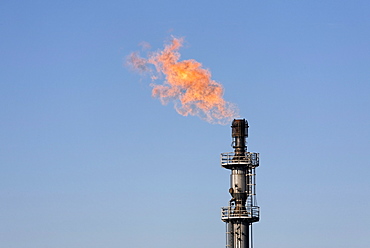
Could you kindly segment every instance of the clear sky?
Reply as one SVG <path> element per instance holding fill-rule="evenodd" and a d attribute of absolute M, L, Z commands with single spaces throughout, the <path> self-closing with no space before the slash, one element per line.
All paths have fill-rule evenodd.
<path fill-rule="evenodd" d="M 212 78 L 224 86 L 226 100 L 238 105 L 241 117 L 249 120 L 249 151 L 260 152 L 261 162 L 257 172 L 257 197 L 261 210 L 261 221 L 254 225 L 254 243 L 256 248 L 368 248 L 370 241 L 370 156 L 370 0 L 311 0 L 153 1 L 110 0 L 102 1 L 31 1 L 3 0 L 0 6 L 0 248 L 120 248 L 124 247 L 199 248 L 225 247 L 225 227 L 220 218 L 220 207 L 228 205 L 229 171 L 219 166 L 219 153 L 231 151 L 230 126 L 209 124 L 196 117 L 185 117 L 176 113 L 171 103 L 163 107 L 159 100 L 151 97 L 151 80 L 134 73 L 123 65 L 130 52 L 140 50 L 140 42 L 149 42 L 154 52 L 173 36 L 186 38 L 181 59 L 196 59 L 212 72 Z"/>

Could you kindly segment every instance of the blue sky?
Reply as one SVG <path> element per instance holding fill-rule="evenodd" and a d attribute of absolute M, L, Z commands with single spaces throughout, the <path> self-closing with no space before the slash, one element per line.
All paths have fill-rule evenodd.
<path fill-rule="evenodd" d="M 257 197 L 261 210 L 261 221 L 253 226 L 255 247 L 294 248 L 368 247 L 370 227 L 369 205 L 370 177 L 370 96 L 370 2 L 365 0 L 345 1 L 287 1 L 88 1 L 2 1 L 0 9 L 0 243 L 3 248 L 158 247 L 225 247 L 225 227 L 220 218 L 220 207 L 228 205 L 229 172 L 219 166 L 219 153 L 232 151 L 229 125 L 212 125 L 197 118 L 179 116 L 171 104 L 164 106 L 151 96 L 150 79 L 134 73 L 124 66 L 126 56 L 140 49 L 140 42 L 149 42 L 154 50 L 161 49 L 170 36 L 185 37 L 185 45 L 180 51 L 183 59 L 194 59 L 202 63 L 225 88 L 225 99 L 238 105 L 241 116 L 249 121 L 249 151 L 260 152 L 261 162 L 257 172 Z"/>

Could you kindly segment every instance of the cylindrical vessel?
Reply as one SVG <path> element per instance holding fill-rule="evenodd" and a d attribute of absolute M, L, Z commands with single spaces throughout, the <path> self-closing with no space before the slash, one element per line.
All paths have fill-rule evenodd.
<path fill-rule="evenodd" d="M 239 220 L 237 221 L 232 223 L 231 225 L 233 226 L 232 229 L 234 230 L 233 234 L 231 238 L 233 239 L 233 246 L 230 247 L 237 248 L 249 248 L 249 223 Z"/>
<path fill-rule="evenodd" d="M 245 168 L 242 168 L 238 169 L 234 169 L 231 171 L 230 186 L 230 192 L 232 196 L 235 203 L 235 207 L 234 211 L 238 214 L 238 211 L 245 210 L 245 205 L 246 199 L 248 196 L 246 192 L 247 189 L 246 184 L 246 170 Z"/>
<path fill-rule="evenodd" d="M 234 145 L 233 146 L 235 153 L 236 157 L 243 156 L 246 150 L 246 139 L 248 136 L 248 122 L 244 119 L 235 119 L 232 123 L 232 136 Z"/>

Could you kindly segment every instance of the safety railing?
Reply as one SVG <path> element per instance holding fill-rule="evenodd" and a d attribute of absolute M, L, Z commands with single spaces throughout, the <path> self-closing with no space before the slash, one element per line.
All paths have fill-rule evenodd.
<path fill-rule="evenodd" d="M 245 154 L 243 155 L 237 155 L 236 156 L 234 152 L 230 152 L 226 153 L 221 153 L 221 166 L 226 167 L 238 165 L 242 165 L 254 167 L 258 167 L 259 165 L 259 153 L 245 152 Z"/>
<path fill-rule="evenodd" d="M 253 221 L 251 222 L 257 221 L 259 220 L 260 208 L 257 206 L 253 206 L 246 209 L 236 209 L 233 207 L 229 207 L 231 206 L 227 207 L 222 207 L 221 210 L 221 219 L 225 221 L 229 220 L 230 219 L 250 219 Z"/>

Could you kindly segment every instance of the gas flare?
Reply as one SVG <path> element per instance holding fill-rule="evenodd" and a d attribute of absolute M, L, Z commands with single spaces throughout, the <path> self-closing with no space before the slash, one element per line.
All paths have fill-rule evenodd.
<path fill-rule="evenodd" d="M 180 57 L 179 50 L 183 43 L 183 38 L 173 38 L 171 42 L 165 46 L 163 50 L 147 54 L 148 58 L 141 58 L 138 53 L 132 53 L 128 59 L 128 64 L 141 73 L 151 73 L 152 80 L 159 80 L 163 74 L 165 77 L 163 84 L 150 84 L 153 88 L 152 93 L 152 97 L 158 97 L 163 105 L 173 100 L 177 112 L 184 116 L 192 115 L 197 116 L 211 123 L 224 124 L 228 123 L 234 118 L 238 117 L 238 108 L 233 104 L 228 102 L 223 99 L 223 88 L 221 84 L 211 79 L 211 74 L 209 70 L 202 68 L 202 64 L 192 59 L 188 60 L 179 61 Z M 155 71 L 150 67 L 154 65 Z"/>

